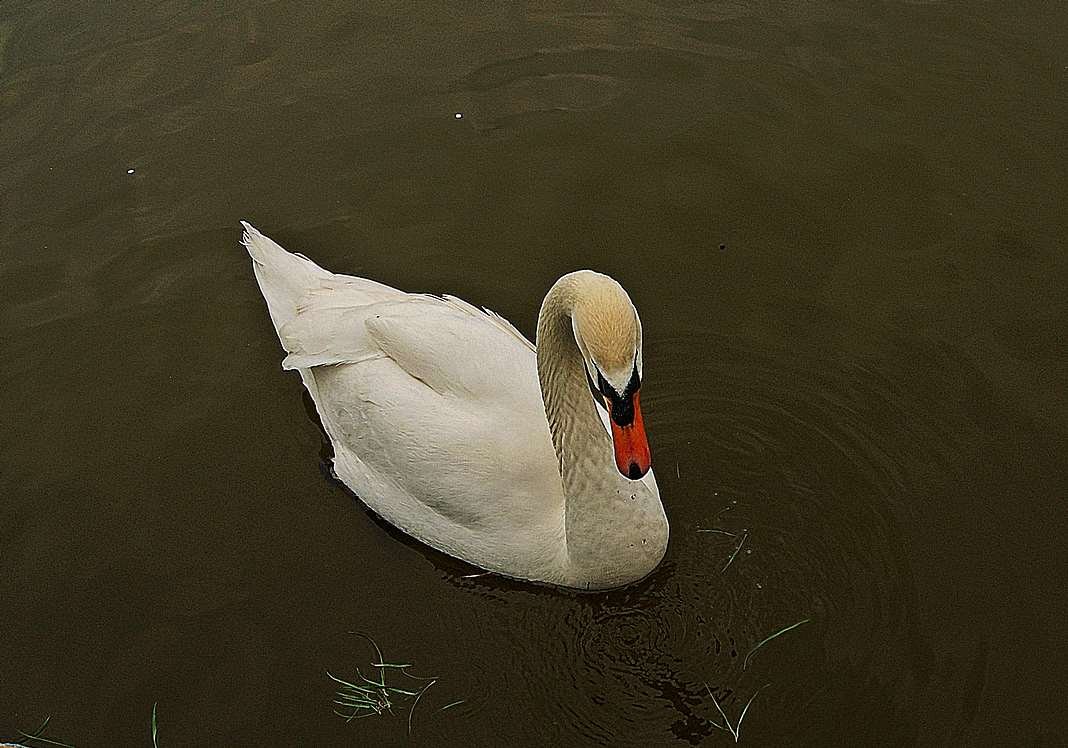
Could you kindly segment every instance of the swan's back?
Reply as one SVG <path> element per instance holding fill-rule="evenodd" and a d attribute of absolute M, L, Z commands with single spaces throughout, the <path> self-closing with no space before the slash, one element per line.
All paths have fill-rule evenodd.
<path fill-rule="evenodd" d="M 558 467 L 544 415 L 533 346 L 504 319 L 454 298 L 409 294 L 370 280 L 330 273 L 303 256 L 290 253 L 246 223 L 243 242 L 252 257 L 256 276 L 286 356 L 282 367 L 298 370 L 312 397 L 335 452 L 336 475 L 381 516 L 426 543 L 488 569 L 515 576 L 545 578 L 544 568 L 562 563 L 564 502 Z"/>

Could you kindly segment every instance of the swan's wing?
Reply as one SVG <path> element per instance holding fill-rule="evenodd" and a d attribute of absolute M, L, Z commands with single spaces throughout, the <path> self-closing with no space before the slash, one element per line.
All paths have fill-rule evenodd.
<path fill-rule="evenodd" d="M 522 339 L 493 318 L 473 308 L 458 307 L 453 301 L 423 296 L 381 305 L 379 312 L 368 318 L 366 324 L 372 338 L 382 352 L 394 361 L 408 374 L 442 395 L 466 398 L 477 406 L 479 401 L 512 402 L 521 395 L 534 397 L 540 401 L 540 391 L 537 385 L 535 352 Z"/>
<path fill-rule="evenodd" d="M 370 507 L 393 524 L 433 546 L 487 568 L 513 574 L 526 567 L 551 566 L 563 547 L 563 497 L 555 456 L 539 398 L 516 391 L 508 408 L 494 398 L 471 398 L 440 392 L 413 376 L 389 356 L 352 365 L 317 367 L 307 372 L 317 393 L 317 407 L 335 449 L 335 473 Z"/>
<path fill-rule="evenodd" d="M 401 300 L 382 302 L 363 312 L 364 339 L 358 342 L 361 358 L 334 366 L 318 366 L 302 372 L 315 394 L 319 413 L 335 447 L 337 474 L 380 514 L 412 534 L 444 549 L 448 538 L 468 537 L 470 543 L 504 544 L 492 553 L 509 553 L 505 547 L 534 533 L 543 538 L 555 538 L 563 518 L 560 479 L 544 413 L 536 372 L 535 352 L 487 315 L 435 297 L 410 296 Z M 546 553 L 559 547 L 547 541 Z"/>
<path fill-rule="evenodd" d="M 306 293 L 297 304 L 294 316 L 278 328 L 279 337 L 288 354 L 282 365 L 288 370 L 327 365 L 358 363 L 387 356 L 399 365 L 406 373 L 440 393 L 484 398 L 506 395 L 517 387 L 536 384 L 535 354 L 532 345 L 510 326 L 469 305 L 459 305 L 456 299 L 409 294 L 383 301 L 362 304 L 362 292 L 339 286 L 321 286 Z"/>
<path fill-rule="evenodd" d="M 371 280 L 328 272 L 303 255 L 291 253 L 244 221 L 243 243 L 252 257 L 255 272 L 281 343 L 288 354 L 282 365 L 286 369 L 306 369 L 317 366 L 357 363 L 385 356 L 393 358 L 405 371 L 443 392 L 453 389 L 486 395 L 498 381 L 503 387 L 514 386 L 515 370 L 494 371 L 484 358 L 506 366 L 521 358 L 523 370 L 536 349 L 511 323 L 489 310 L 481 310 L 457 297 L 409 294 Z"/>
<path fill-rule="evenodd" d="M 283 361 L 283 369 L 306 369 L 318 366 L 356 363 L 384 356 L 384 352 L 370 336 L 367 321 L 394 305 L 396 301 L 367 302 L 361 293 L 338 287 L 322 286 L 306 293 L 296 305 L 293 317 L 277 328 L 279 339 L 288 354 Z"/>
<path fill-rule="evenodd" d="M 475 317 L 488 316 L 490 320 L 514 337 L 532 351 L 536 350 L 534 345 L 509 321 L 488 308 L 480 309 L 457 297 L 444 294 L 443 299 L 457 308 Z"/>

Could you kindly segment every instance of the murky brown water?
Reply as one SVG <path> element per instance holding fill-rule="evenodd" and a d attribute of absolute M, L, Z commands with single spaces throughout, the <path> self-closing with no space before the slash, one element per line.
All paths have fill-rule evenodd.
<path fill-rule="evenodd" d="M 414 711 L 412 743 L 431 745 L 731 744 L 705 683 L 733 721 L 760 687 L 740 732 L 744 744 L 1064 744 L 1066 518 L 1068 258 L 1068 12 L 1061 3 L 793 2 L 463 4 L 190 2 L 116 4 L 7 0 L 0 7 L 0 481 L 0 739 L 54 715 L 48 736 L 78 745 L 147 745 L 150 709 L 158 701 L 161 745 L 385 745 L 405 742 L 405 716 L 346 723 L 331 714 L 329 671 L 349 675 L 372 654 L 349 630 L 368 631 L 391 658 L 415 662 L 417 673 L 441 676 Z M 542 294 L 559 274 L 584 266 L 610 272 L 631 291 L 646 327 L 644 407 L 673 538 L 664 566 L 640 585 L 607 595 L 575 595 L 495 580 L 387 530 L 320 470 L 321 437 L 302 400 L 298 377 L 279 371 L 281 353 L 238 237 L 240 217 L 333 270 L 364 275 L 410 290 L 447 291 L 502 312 L 530 335 Z M 765 636 L 802 619 L 812 620 L 763 647 L 743 669 L 744 655 Z"/>

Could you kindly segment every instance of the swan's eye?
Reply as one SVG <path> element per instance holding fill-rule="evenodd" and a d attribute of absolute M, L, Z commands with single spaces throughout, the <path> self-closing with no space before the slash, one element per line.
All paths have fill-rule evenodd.
<path fill-rule="evenodd" d="M 593 398 L 598 405 L 607 410 L 606 395 L 603 394 L 602 387 L 607 385 L 598 371 L 598 384 L 595 384 L 587 368 L 585 371 L 588 385 Z"/>

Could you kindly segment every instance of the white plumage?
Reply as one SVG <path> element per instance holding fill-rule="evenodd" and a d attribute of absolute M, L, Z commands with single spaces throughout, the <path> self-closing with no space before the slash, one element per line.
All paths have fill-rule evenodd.
<path fill-rule="evenodd" d="M 557 456 L 543 404 L 535 347 L 505 319 L 455 298 L 406 293 L 370 280 L 330 273 L 303 256 L 288 252 L 246 222 L 243 243 L 252 257 L 255 274 L 286 355 L 282 367 L 299 371 L 334 448 L 336 475 L 383 518 L 425 543 L 491 571 L 518 578 L 588 588 L 616 586 L 644 575 L 660 561 L 667 539 L 667 526 L 651 472 L 642 481 L 628 481 L 611 468 L 611 442 L 601 420 L 593 416 L 602 437 L 589 446 L 605 454 L 584 465 L 585 471 L 603 472 L 602 481 L 568 480 L 568 456 Z M 636 517 L 644 538 L 616 537 L 639 548 L 635 560 L 607 551 L 590 563 L 584 543 L 604 540 L 568 536 L 579 500 L 592 512 L 601 504 L 570 493 L 620 495 L 621 488 L 642 498 Z M 618 535 L 619 523 L 606 516 L 605 533 Z M 587 510 L 580 525 L 594 519 Z M 601 511 L 618 513 L 618 508 L 601 507 Z M 587 424 L 594 406 L 583 415 Z"/>

